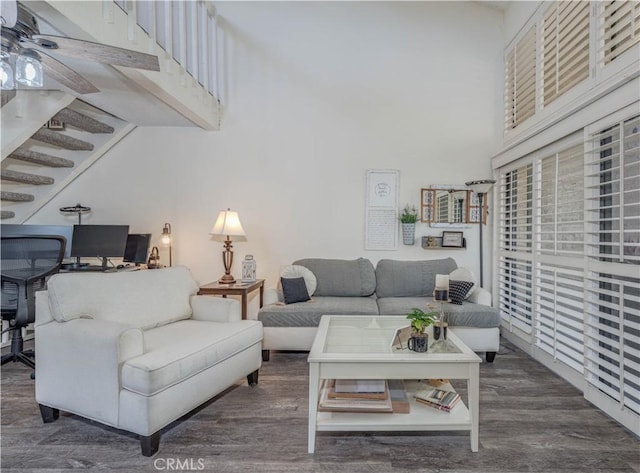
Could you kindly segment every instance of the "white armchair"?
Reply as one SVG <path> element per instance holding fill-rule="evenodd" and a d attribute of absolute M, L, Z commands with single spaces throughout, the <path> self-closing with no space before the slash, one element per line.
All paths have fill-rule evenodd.
<path fill-rule="evenodd" d="M 250 385 L 256 384 L 261 361 L 262 324 L 255 321 L 241 320 L 240 305 L 236 300 L 196 295 L 198 287 L 187 268 L 176 267 L 166 269 L 121 273 L 57 274 L 48 281 L 48 290 L 36 294 L 36 396 L 44 422 L 54 422 L 62 410 L 139 434 L 143 455 L 150 456 L 158 451 L 161 429 L 246 376 Z"/>

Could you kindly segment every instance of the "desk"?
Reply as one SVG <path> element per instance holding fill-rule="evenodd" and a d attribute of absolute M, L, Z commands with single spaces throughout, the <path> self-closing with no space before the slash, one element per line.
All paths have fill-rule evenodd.
<path fill-rule="evenodd" d="M 229 295 L 240 295 L 242 298 L 242 319 L 246 321 L 247 315 L 247 295 L 259 288 L 259 307 L 263 307 L 264 289 L 264 279 L 258 279 L 254 282 L 229 284 L 222 284 L 218 282 L 209 283 L 204 285 L 199 288 L 198 295 L 221 295 L 224 299 Z"/>

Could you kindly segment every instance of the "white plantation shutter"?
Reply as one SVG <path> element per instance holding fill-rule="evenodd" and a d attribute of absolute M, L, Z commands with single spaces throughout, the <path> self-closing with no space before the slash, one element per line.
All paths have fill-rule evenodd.
<path fill-rule="evenodd" d="M 598 261 L 640 264 L 640 115 L 594 134 L 591 140 L 591 151 L 588 156 L 587 169 L 587 179 L 589 195 L 588 222 L 590 230 L 588 236 L 589 254 Z"/>
<path fill-rule="evenodd" d="M 543 159 L 538 163 L 537 184 L 539 190 L 537 194 L 538 220 L 536 231 L 539 237 L 539 254 L 550 255 L 577 256 L 582 257 L 584 248 L 584 167 L 583 144 L 572 148 Z"/>
<path fill-rule="evenodd" d="M 633 46 L 640 43 L 640 2 L 634 1 L 607 1 L 598 3 L 599 13 L 598 21 L 600 41 L 600 47 L 598 52 L 599 62 L 601 66 L 607 65 Z"/>
<path fill-rule="evenodd" d="M 542 158 L 536 162 L 536 190 L 535 195 L 536 221 L 534 239 L 536 243 L 535 300 L 535 342 L 537 347 L 552 356 L 555 361 L 560 362 L 579 373 L 583 373 L 583 315 L 584 311 L 583 290 L 584 220 L 584 158 L 583 145 L 581 144 Z"/>
<path fill-rule="evenodd" d="M 532 323 L 532 269 L 533 189 L 533 166 L 529 164 L 501 174 L 500 179 L 500 234 L 499 289 L 499 306 L 502 316 L 510 325 L 514 326 L 527 333 L 531 333 Z"/>
<path fill-rule="evenodd" d="M 543 102 L 545 106 L 581 82 L 589 77 L 589 41 L 590 19 L 590 3 L 586 1 L 560 1 L 552 4 L 544 14 L 542 29 L 542 52 Z"/>
<path fill-rule="evenodd" d="M 583 333 L 584 295 L 583 270 L 579 268 L 565 267 L 548 263 L 538 263 L 536 270 L 536 302 L 535 306 L 536 320 L 536 346 L 549 354 L 557 361 L 562 362 L 579 373 L 583 373 Z"/>
<path fill-rule="evenodd" d="M 531 163 L 501 175 L 500 186 L 500 217 L 501 221 L 500 234 L 500 248 L 507 251 L 521 251 L 531 253 L 532 249 L 532 240 L 533 218 L 532 212 L 533 200 L 533 169 Z"/>
<path fill-rule="evenodd" d="M 636 414 L 640 415 L 640 279 L 620 276 L 606 272 L 590 272 L 586 287 L 587 311 L 587 321 L 585 354 L 586 358 L 585 366 L 587 383 L 593 388 L 587 391 L 587 398 L 606 408 L 603 398 L 611 400 L 612 406 L 611 410 L 615 413 L 623 412 L 627 409 Z"/>
<path fill-rule="evenodd" d="M 535 114 L 536 78 L 536 29 L 532 27 L 505 56 L 505 129 L 513 128 Z"/>
<path fill-rule="evenodd" d="M 532 302 L 532 262 L 528 260 L 504 256 L 500 258 L 499 267 L 499 306 L 502 318 L 511 326 L 515 327 L 527 333 L 531 333 L 532 329 L 532 315 L 533 311 Z"/>

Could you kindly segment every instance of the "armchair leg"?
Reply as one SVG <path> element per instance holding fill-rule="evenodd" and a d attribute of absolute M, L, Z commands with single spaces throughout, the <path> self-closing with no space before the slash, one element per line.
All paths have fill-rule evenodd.
<path fill-rule="evenodd" d="M 149 436 L 140 436 L 140 442 L 142 455 L 146 457 L 150 457 L 157 453 L 159 449 L 159 445 L 161 434 L 159 431 Z"/>
<path fill-rule="evenodd" d="M 258 384 L 258 378 L 259 370 L 256 370 L 248 375 L 247 376 L 247 381 L 250 386 L 254 386 Z"/>
<path fill-rule="evenodd" d="M 262 350 L 262 361 L 265 362 L 269 361 L 270 357 L 270 351 L 268 350 Z"/>
<path fill-rule="evenodd" d="M 496 352 L 486 352 L 485 355 L 486 361 L 490 363 L 493 363 L 496 355 Z"/>
<path fill-rule="evenodd" d="M 49 423 L 53 422 L 59 418 L 59 409 L 53 408 L 38 403 L 43 423 Z"/>

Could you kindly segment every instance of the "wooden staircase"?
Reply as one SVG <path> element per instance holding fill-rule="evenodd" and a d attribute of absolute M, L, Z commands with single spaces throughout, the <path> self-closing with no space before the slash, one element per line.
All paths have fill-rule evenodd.
<path fill-rule="evenodd" d="M 113 146 L 136 127 L 79 100 L 75 99 L 57 112 L 21 144 L 13 149 L 3 149 L 2 163 L 0 174 L 2 187 L 0 191 L 0 219 L 9 223 L 23 223 Z M 3 125 L 7 117 L 3 115 Z"/>

